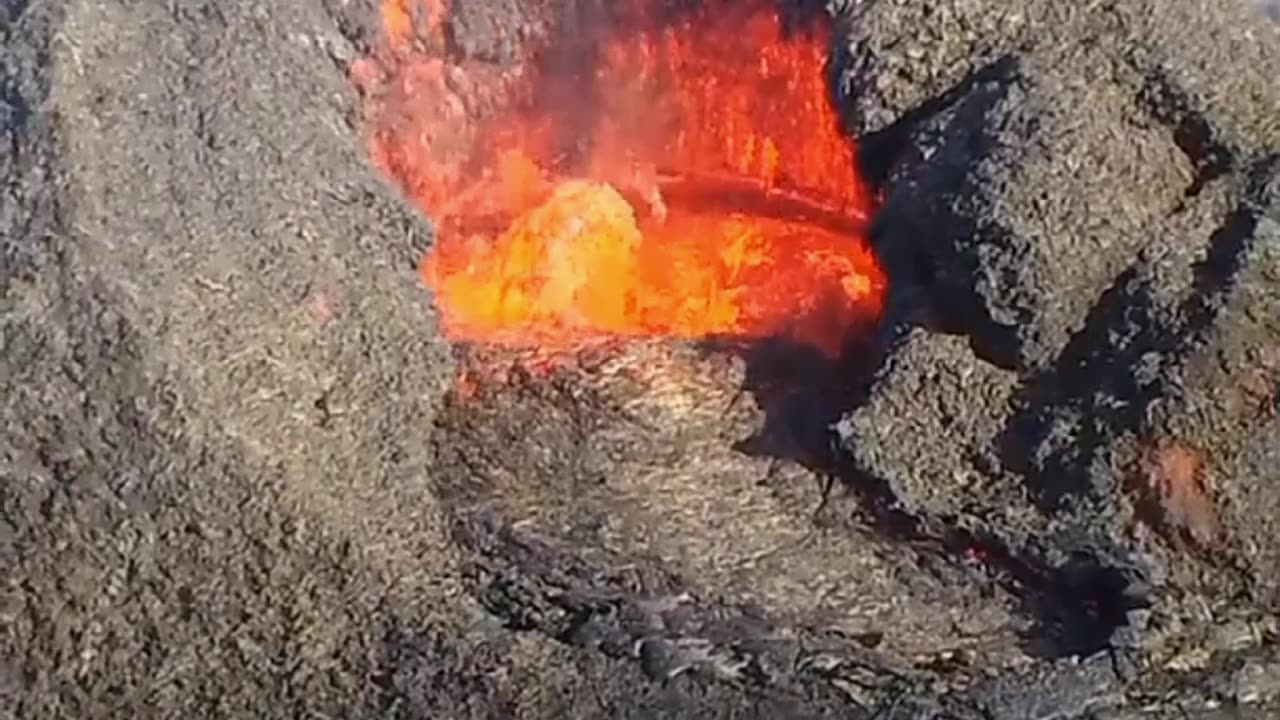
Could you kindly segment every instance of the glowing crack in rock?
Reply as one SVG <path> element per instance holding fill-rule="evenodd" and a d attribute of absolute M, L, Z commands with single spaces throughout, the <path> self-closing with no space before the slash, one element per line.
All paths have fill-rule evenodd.
<path fill-rule="evenodd" d="M 786 32 L 774 6 L 706 3 L 701 10 L 663 16 L 655 2 L 620 3 L 587 40 L 568 50 L 551 45 L 510 66 L 449 58 L 443 30 L 450 9 L 439 1 L 386 0 L 382 15 L 386 47 L 352 67 L 354 79 L 368 94 L 372 158 L 436 222 L 437 238 L 421 264 L 421 277 L 434 292 L 446 333 L 455 340 L 545 348 L 570 347 L 600 337 L 758 338 L 787 337 L 836 355 L 850 335 L 879 317 L 886 279 L 862 234 L 874 200 L 856 173 L 853 143 L 841 129 L 825 84 L 826 34 L 804 26 Z"/>

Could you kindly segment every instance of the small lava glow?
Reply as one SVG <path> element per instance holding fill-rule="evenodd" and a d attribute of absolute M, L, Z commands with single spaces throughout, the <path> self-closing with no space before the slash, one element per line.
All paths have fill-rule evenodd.
<path fill-rule="evenodd" d="M 704 2 L 699 10 L 671 10 L 667 4 L 634 0 L 591 18 L 587 31 L 567 32 L 508 63 L 458 58 L 446 36 L 449 8 L 443 0 L 386 0 L 381 13 L 385 46 L 352 66 L 352 77 L 367 95 L 372 159 L 437 225 L 437 238 L 421 264 L 421 278 L 435 293 L 445 331 L 452 339 L 518 347 L 567 348 L 604 337 L 759 338 L 784 336 L 836 355 L 851 334 L 879 317 L 886 280 L 861 234 L 872 207 L 872 196 L 856 175 L 853 145 L 841 130 L 825 84 L 826 33 L 812 27 L 786 31 L 773 4 Z"/>

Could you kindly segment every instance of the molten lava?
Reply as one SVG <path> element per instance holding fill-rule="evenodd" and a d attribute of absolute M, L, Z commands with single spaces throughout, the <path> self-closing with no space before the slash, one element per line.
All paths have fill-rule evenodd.
<path fill-rule="evenodd" d="M 353 66 L 353 76 L 370 97 L 373 161 L 436 221 L 437 239 L 421 264 L 421 277 L 434 290 L 445 330 L 453 339 L 544 348 L 569 347 L 597 337 L 790 337 L 835 355 L 853 331 L 877 319 L 886 279 L 861 236 L 873 199 L 855 172 L 854 151 L 830 104 L 825 79 L 825 43 L 821 33 L 785 30 L 775 7 L 756 3 L 703 2 L 701 10 L 658 11 L 662 3 L 634 0 L 589 19 L 591 32 L 578 32 L 563 43 L 545 44 L 511 65 L 453 58 L 444 36 L 449 10 L 442 0 L 385 0 L 382 15 L 386 48 Z"/>

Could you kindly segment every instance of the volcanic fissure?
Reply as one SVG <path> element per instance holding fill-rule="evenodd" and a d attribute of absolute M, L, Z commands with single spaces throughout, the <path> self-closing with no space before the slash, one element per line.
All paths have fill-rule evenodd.
<path fill-rule="evenodd" d="M 421 264 L 421 277 L 435 293 L 446 331 L 456 340 L 525 348 L 566 349 L 606 338 L 762 339 L 783 336 L 838 358 L 847 340 L 877 318 L 887 280 L 862 237 L 874 200 L 855 172 L 854 147 L 839 125 L 825 82 L 826 36 L 812 21 L 786 28 L 771 4 L 682 7 L 639 2 L 583 14 L 576 36 L 531 48 L 529 61 L 504 69 L 451 56 L 442 7 L 391 0 L 383 6 L 387 43 L 381 55 L 356 67 L 355 76 L 376 98 L 371 122 L 373 160 L 436 222 L 437 240 Z"/>
<path fill-rule="evenodd" d="M 432 290 L 446 336 L 458 345 L 463 371 L 452 395 L 454 403 L 479 402 L 476 383 L 510 383 L 514 369 L 519 383 L 560 384 L 559 365 L 583 366 L 583 357 L 632 341 L 691 341 L 746 361 L 741 383 L 763 411 L 763 427 L 733 447 L 739 453 L 800 463 L 820 477 L 837 478 L 861 499 L 864 518 L 887 539 L 955 564 L 983 566 L 973 580 L 1006 588 L 1038 626 L 1027 639 L 1042 656 L 1096 652 L 1142 600 L 1130 597 L 1122 572 L 1082 555 L 1061 568 L 1021 555 L 985 532 L 900 508 L 884 483 L 844 467 L 831 430 L 841 415 L 860 402 L 884 347 L 876 335 L 889 280 L 866 239 L 877 201 L 875 188 L 860 175 L 856 145 L 842 127 L 828 82 L 828 31 L 824 12 L 783 14 L 773 2 L 629 3 L 573 10 L 558 34 L 530 25 L 511 30 L 495 48 L 466 48 L 450 33 L 449 8 L 440 1 L 384 0 L 381 47 L 352 66 L 352 78 L 366 96 L 371 159 L 435 225 L 435 241 L 420 262 L 419 278 Z"/>

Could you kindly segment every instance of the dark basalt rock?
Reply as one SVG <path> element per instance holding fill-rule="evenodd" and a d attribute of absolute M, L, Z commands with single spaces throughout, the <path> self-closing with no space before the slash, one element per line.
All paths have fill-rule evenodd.
<path fill-rule="evenodd" d="M 884 480 L 905 509 L 911 512 L 955 517 L 980 498 L 984 505 L 1003 505 L 1012 513 L 1018 513 L 1017 488 L 1000 484 L 997 439 L 1007 418 L 1016 383 L 1015 375 L 976 358 L 963 338 L 929 333 L 915 328 L 890 350 L 889 358 L 880 371 L 865 403 L 840 421 L 835 428 L 858 470 Z"/>

